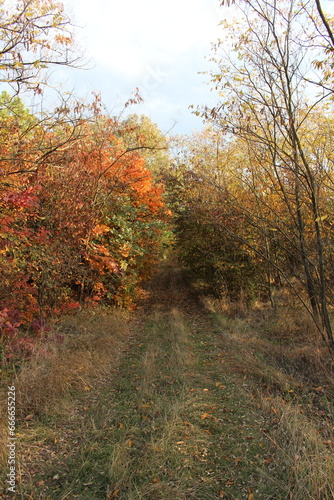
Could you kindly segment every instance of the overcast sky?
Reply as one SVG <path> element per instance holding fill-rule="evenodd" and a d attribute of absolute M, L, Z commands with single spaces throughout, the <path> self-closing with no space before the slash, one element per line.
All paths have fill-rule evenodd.
<path fill-rule="evenodd" d="M 81 26 L 77 31 L 77 39 L 80 45 L 86 48 L 86 54 L 91 61 L 92 70 L 72 72 L 69 84 L 75 86 L 75 92 L 87 97 L 92 91 L 101 91 L 103 101 L 114 115 L 128 99 L 137 86 L 144 100 L 144 104 L 132 107 L 130 113 L 146 114 L 166 132 L 177 121 L 172 133 L 188 133 L 195 129 L 202 129 L 202 121 L 187 109 L 190 104 L 212 104 L 216 102 L 208 84 L 209 77 L 197 73 L 206 70 L 210 67 L 206 57 L 210 56 L 210 43 L 216 41 L 219 36 L 219 22 L 229 10 L 219 7 L 219 0 L 91 0 L 63 0 L 65 10 L 75 24 Z"/>

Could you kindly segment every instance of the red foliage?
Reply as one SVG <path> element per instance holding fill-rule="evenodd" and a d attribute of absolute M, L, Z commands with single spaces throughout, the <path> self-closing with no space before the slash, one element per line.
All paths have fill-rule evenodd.
<path fill-rule="evenodd" d="M 84 304 L 93 304 L 103 300 L 131 307 L 139 293 L 141 281 L 148 278 L 159 254 L 163 223 L 169 217 L 162 198 L 162 186 L 155 184 L 151 172 L 146 169 L 143 158 L 135 151 L 126 151 L 121 141 L 107 131 L 113 121 L 100 128 L 82 125 L 82 134 L 76 141 L 64 141 L 65 146 L 51 151 L 36 163 L 36 152 L 41 146 L 42 136 L 46 148 L 51 136 L 49 132 L 43 135 L 39 127 L 23 140 L 9 119 L 0 136 L 0 146 L 5 160 L 0 160 L 1 171 L 4 180 L 10 175 L 10 187 L 5 181 L 0 187 L 0 268 L 3 279 L 0 288 L 0 332 L 8 339 L 21 326 L 34 326 L 33 330 L 44 330 L 45 319 L 52 315 L 72 311 Z M 12 354 L 24 349 L 25 341 L 18 338 L 12 344 Z M 21 169 L 28 163 L 37 167 L 26 172 Z M 26 351 L 30 350 L 30 343 L 26 338 Z"/>

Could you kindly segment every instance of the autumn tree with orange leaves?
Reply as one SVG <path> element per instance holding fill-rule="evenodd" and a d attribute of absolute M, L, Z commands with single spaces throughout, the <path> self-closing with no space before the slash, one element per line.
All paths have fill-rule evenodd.
<path fill-rule="evenodd" d="M 18 96 L 24 90 L 30 90 L 39 95 L 48 81 L 47 69 L 58 65 L 77 66 L 81 60 L 75 47 L 70 22 L 60 3 L 43 0 L 18 0 L 15 5 L 5 0 L 0 4 L 0 81 L 14 90 L 14 96 L 4 91 L 0 97 L 0 270 L 3 278 L 0 285 L 0 332 L 5 359 L 21 355 L 32 348 L 34 335 L 45 333 L 48 320 L 55 315 L 84 306 L 93 306 L 101 302 L 131 308 L 142 294 L 141 283 L 151 275 L 160 254 L 170 215 L 163 196 L 163 186 L 154 177 L 141 153 L 147 148 L 153 151 L 154 145 L 141 141 L 140 145 L 130 144 L 125 136 L 126 125 L 121 124 L 120 119 L 104 115 L 100 96 L 97 92 L 91 104 L 80 102 L 71 96 L 65 96 L 53 110 L 36 117 L 23 104 Z M 137 89 L 124 107 L 141 101 Z"/>
<path fill-rule="evenodd" d="M 85 305 L 93 305 L 101 301 L 131 307 L 141 295 L 141 282 L 151 276 L 161 250 L 162 235 L 166 231 L 169 214 L 162 197 L 162 185 L 156 182 L 136 148 L 126 148 L 121 139 L 114 136 L 115 120 L 99 116 L 95 123 L 81 123 L 81 136 L 74 141 L 65 140 L 61 148 L 61 135 L 68 136 L 60 127 L 46 133 L 41 124 L 27 136 L 19 151 L 15 150 L 17 137 L 10 128 L 11 117 L 7 116 L 7 132 L 2 139 L 7 148 L 7 156 L 1 163 L 3 178 L 11 180 L 2 184 L 2 199 L 0 228 L 1 248 L 0 265 L 5 278 L 1 284 L 0 297 L 4 320 L 1 328 L 6 335 L 20 324 L 34 324 L 37 329 L 43 327 L 45 320 L 54 314 Z M 35 159 L 33 153 L 45 143 L 49 154 Z M 21 155 L 36 168 L 24 170 L 21 166 Z M 57 147 L 52 153 L 47 147 L 57 134 Z M 24 156 L 24 144 L 29 154 Z M 9 150 L 14 160 L 9 161 Z"/>

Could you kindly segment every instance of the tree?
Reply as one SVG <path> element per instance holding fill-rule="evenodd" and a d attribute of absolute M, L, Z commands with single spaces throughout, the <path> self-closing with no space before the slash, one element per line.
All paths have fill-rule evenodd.
<path fill-rule="evenodd" d="M 111 133 L 118 128 L 114 120 L 103 117 L 104 129 L 89 122 L 81 123 L 82 135 L 69 142 L 65 124 L 62 132 L 59 122 L 54 129 L 45 131 L 42 124 L 32 129 L 26 139 L 19 156 L 15 152 L 17 137 L 8 130 L 3 142 L 12 154 L 12 161 L 8 157 L 4 167 L 8 168 L 22 156 L 31 155 L 39 148 L 43 150 L 45 141 L 48 154 L 39 159 L 38 169 L 11 176 L 11 183 L 1 185 L 0 210 L 0 267 L 3 278 L 0 287 L 0 311 L 4 311 L 5 324 L 0 326 L 0 332 L 10 338 L 12 332 L 10 324 L 40 327 L 53 315 L 81 305 L 93 305 L 103 300 L 107 303 L 132 307 L 141 293 L 141 282 L 149 277 L 153 271 L 162 249 L 163 235 L 167 228 L 169 213 L 165 206 L 162 194 L 162 186 L 155 182 L 143 159 L 136 150 L 132 151 L 125 147 L 121 139 Z M 49 143 L 53 141 L 52 135 L 56 135 L 57 148 L 49 149 Z"/>
<path fill-rule="evenodd" d="M 328 309 L 329 292 L 328 287 L 328 254 L 330 249 L 326 244 L 324 225 L 325 190 L 311 151 L 306 141 L 313 111 L 332 93 L 323 84 L 323 79 L 320 74 L 317 81 L 323 90 L 320 96 L 305 98 L 310 71 L 310 55 L 314 49 L 313 42 L 314 38 L 310 28 L 305 26 L 307 15 L 297 2 L 270 2 L 249 0 L 244 7 L 238 7 L 239 23 L 232 26 L 225 24 L 226 38 L 215 44 L 213 61 L 217 64 L 219 70 L 211 73 L 212 80 L 221 97 L 221 102 L 213 109 L 205 109 L 204 116 L 214 122 L 227 137 L 237 136 L 242 140 L 247 151 L 248 160 L 241 174 L 244 185 L 255 200 L 250 209 L 240 200 L 243 213 L 263 243 L 262 248 L 250 240 L 244 238 L 244 242 L 275 268 L 277 264 L 269 252 L 268 242 L 274 240 L 272 231 L 280 236 L 274 239 L 286 258 L 294 256 L 303 269 L 303 276 L 298 276 L 308 295 L 310 308 L 299 293 L 300 298 L 311 314 L 320 332 L 324 331 L 329 345 L 334 348 L 333 334 Z M 272 205 L 272 195 L 277 192 L 279 205 L 283 207 L 283 212 Z M 291 283 L 284 269 L 280 267 L 280 274 Z"/>
<path fill-rule="evenodd" d="M 47 80 L 42 75 L 46 69 L 52 66 L 71 66 L 78 65 L 80 58 L 75 50 L 70 21 L 64 12 L 62 4 L 48 0 L 18 0 L 14 3 L 10 0 L 1 0 L 0 5 L 0 82 L 9 84 L 16 93 L 26 88 L 40 94 L 42 85 Z"/>
<path fill-rule="evenodd" d="M 245 236 L 247 229 L 243 223 L 243 215 L 234 199 L 236 191 L 240 192 L 234 175 L 238 167 L 236 157 L 240 158 L 237 147 L 228 142 L 219 132 L 207 126 L 202 132 L 196 133 L 187 138 L 179 138 L 177 154 L 174 158 L 173 167 L 166 172 L 164 176 L 169 202 L 173 212 L 178 256 L 191 274 L 196 285 L 205 293 L 209 292 L 217 296 L 224 294 L 235 300 L 243 297 L 247 302 L 251 302 L 259 291 L 259 285 L 263 280 L 263 273 L 258 261 L 254 259 L 251 251 L 241 240 L 237 240 L 233 235 L 243 227 Z"/>
<path fill-rule="evenodd" d="M 311 38 L 309 38 L 309 47 L 321 49 L 321 59 L 319 60 L 315 57 L 313 61 L 314 66 L 319 69 L 322 69 L 323 77 L 320 81 L 308 80 L 312 83 L 317 86 L 323 87 L 327 91 L 333 91 L 333 63 L 334 43 L 333 18 L 326 13 L 325 13 L 320 0 L 316 0 L 313 2 L 305 0 L 299 3 L 300 8 L 305 14 L 305 23 L 304 28 L 307 33 L 309 27 L 313 28 L 313 32 Z M 237 3 L 236 0 L 221 0 L 220 4 L 223 6 Z M 241 3 L 248 4 L 250 0 L 241 0 Z M 265 1 L 263 3 L 268 5 L 271 3 Z M 328 87 L 328 81 L 331 86 Z M 326 56 L 324 60 L 324 55 Z"/>
<path fill-rule="evenodd" d="M 150 120 L 151 119 L 144 115 L 139 116 L 135 114 L 132 114 L 122 121 L 118 132 L 125 144 L 129 148 L 142 148 L 141 152 L 144 158 L 145 158 L 146 166 L 154 175 L 158 176 L 161 171 L 168 169 L 170 162 L 170 158 L 168 148 L 168 138 L 160 130 L 157 125 Z"/>
<path fill-rule="evenodd" d="M 103 115 L 100 95 L 96 92 L 92 103 L 86 104 L 66 94 L 52 112 L 42 112 L 37 116 L 30 112 L 17 94 L 26 88 L 39 94 L 47 80 L 45 69 L 53 65 L 72 65 L 77 63 L 69 22 L 60 4 L 46 0 L 20 0 L 14 5 L 6 0 L 0 1 L 0 81 L 13 86 L 16 96 L 3 91 L 0 97 L 0 271 L 3 278 L 0 284 L 0 338 L 14 348 L 18 328 L 42 331 L 46 320 L 56 314 L 84 305 L 93 305 L 103 300 L 107 303 L 132 307 L 142 294 L 141 282 L 150 276 L 159 257 L 170 214 L 164 203 L 162 185 L 145 165 L 145 160 L 140 153 L 146 150 L 155 151 L 154 135 L 161 140 L 157 129 L 144 118 L 140 121 L 148 127 L 144 143 L 138 135 L 139 143 L 133 144 L 128 127 L 121 124 L 119 119 Z M 125 106 L 141 101 L 137 90 Z M 147 164 L 154 161 L 153 154 L 147 157 Z"/>

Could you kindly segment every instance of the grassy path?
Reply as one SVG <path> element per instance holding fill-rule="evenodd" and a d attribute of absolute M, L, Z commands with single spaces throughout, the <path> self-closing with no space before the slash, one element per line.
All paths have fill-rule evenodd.
<path fill-rule="evenodd" d="M 45 422 L 36 432 L 40 440 L 46 426 L 52 427 L 45 462 L 36 466 L 33 475 L 19 486 L 18 498 L 61 500 L 78 498 L 82 500 L 115 499 L 123 500 L 148 499 L 154 500 L 275 499 L 280 500 L 293 498 L 279 477 L 285 474 L 283 465 L 275 462 L 274 450 L 278 447 L 267 435 L 268 417 L 258 409 L 242 376 L 231 369 L 228 346 L 215 320 L 191 295 L 180 274 L 170 271 L 158 276 L 151 286 L 151 298 L 130 325 L 132 334 L 117 363 L 110 367 L 104 378 L 83 397 L 78 399 L 76 417 L 70 421 L 64 418 L 51 423 Z"/>

